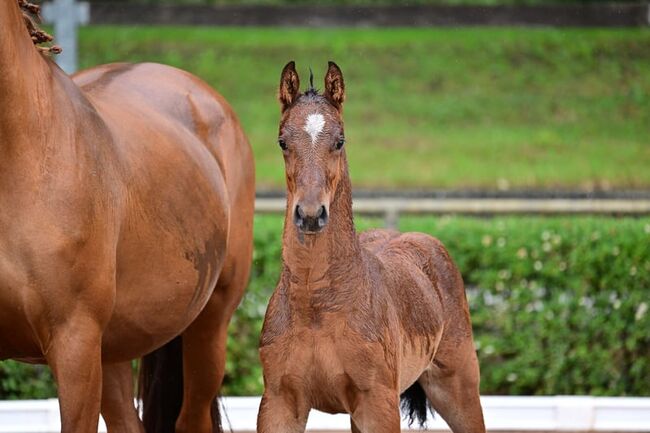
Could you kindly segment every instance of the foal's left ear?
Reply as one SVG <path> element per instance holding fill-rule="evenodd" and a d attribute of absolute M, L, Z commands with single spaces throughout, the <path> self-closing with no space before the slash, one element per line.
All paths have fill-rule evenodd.
<path fill-rule="evenodd" d="M 324 95 L 328 100 L 333 105 L 340 111 L 342 110 L 342 105 L 345 98 L 345 89 L 343 75 L 339 67 L 334 62 L 330 61 L 328 63 L 328 69 L 325 78 L 325 88 Z"/>

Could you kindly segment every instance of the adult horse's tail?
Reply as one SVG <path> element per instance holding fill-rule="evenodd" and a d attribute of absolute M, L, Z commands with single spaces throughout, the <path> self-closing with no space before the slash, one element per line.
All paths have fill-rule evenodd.
<path fill-rule="evenodd" d="M 181 410 L 183 395 L 183 376 L 182 337 L 178 336 L 162 347 L 147 355 L 142 359 L 138 384 L 139 396 L 142 402 L 143 422 L 146 433 L 175 433 L 175 425 Z M 218 402 L 215 398 L 211 409 L 213 429 L 213 433 L 222 433 Z"/>

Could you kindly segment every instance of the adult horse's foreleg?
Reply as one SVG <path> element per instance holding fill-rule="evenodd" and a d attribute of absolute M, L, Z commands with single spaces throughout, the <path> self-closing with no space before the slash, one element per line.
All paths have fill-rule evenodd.
<path fill-rule="evenodd" d="M 467 339 L 458 346 L 443 339 L 433 364 L 418 380 L 424 390 L 431 405 L 443 418 L 448 424 L 454 433 L 484 433 L 485 429 L 482 409 L 480 403 L 479 385 L 480 379 L 479 367 L 473 344 L 471 339 Z"/>
<path fill-rule="evenodd" d="M 355 407 L 351 415 L 352 426 L 353 430 L 362 433 L 399 433 L 401 430 L 400 424 L 399 395 L 397 390 L 392 390 L 382 386 L 377 386 L 367 392 L 357 395 Z"/>
<path fill-rule="evenodd" d="M 133 373 L 131 362 L 121 362 L 123 363 L 107 364 L 103 364 L 103 383 L 102 392 L 101 411 L 107 426 L 108 433 L 144 433 L 144 429 L 138 415 L 134 402 L 134 386 Z"/>
<path fill-rule="evenodd" d="M 62 433 L 96 433 L 98 425 L 102 387 L 101 343 L 103 326 L 93 317 L 82 315 L 78 315 L 67 319 L 65 324 L 53 328 L 49 346 L 45 351 L 45 357 L 52 370 L 57 383 L 62 425 Z"/>

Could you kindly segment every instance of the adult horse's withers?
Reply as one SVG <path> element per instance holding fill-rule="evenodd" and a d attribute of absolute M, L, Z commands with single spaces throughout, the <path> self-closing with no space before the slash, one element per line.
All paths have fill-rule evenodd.
<path fill-rule="evenodd" d="M 281 277 L 268 305 L 260 342 L 260 355 L 263 368 L 265 389 L 259 411 L 257 431 L 261 433 L 300 433 L 304 431 L 309 411 L 314 408 L 327 412 L 350 414 L 352 433 L 400 433 L 400 397 L 410 418 L 425 423 L 428 405 L 440 413 L 455 433 L 485 433 L 479 394 L 479 366 L 474 347 L 469 311 L 461 275 L 441 242 L 427 234 L 374 230 L 357 235 L 353 223 L 351 185 L 348 171 L 342 110 L 345 94 L 343 75 L 337 65 L 331 62 L 326 73 L 323 93 L 319 94 L 312 86 L 302 94 L 294 62 L 289 62 L 282 71 L 279 94 L 282 111 L 278 141 L 284 158 L 287 186 L 287 209 L 283 236 Z"/>
<path fill-rule="evenodd" d="M 78 74 L 72 80 L 34 47 L 24 20 L 26 1 L 0 1 L 0 202 L 0 357 L 50 364 L 58 386 L 63 432 L 96 432 L 100 406 L 110 431 L 136 431 L 141 429 L 133 404 L 129 361 L 176 340 L 149 358 L 153 370 L 165 365 L 182 365 L 167 358 L 182 356 L 184 388 L 170 391 L 184 394 L 180 416 L 162 405 L 174 395 L 156 396 L 172 373 L 157 370 L 146 382 L 152 387 L 145 390 L 145 417 L 151 431 L 176 431 L 207 432 L 217 428 L 210 411 L 224 374 L 226 327 L 247 283 L 252 252 L 252 222 L 254 203 L 254 171 L 251 149 L 233 111 L 221 96 L 194 76 L 176 69 L 154 64 L 101 66 Z"/>

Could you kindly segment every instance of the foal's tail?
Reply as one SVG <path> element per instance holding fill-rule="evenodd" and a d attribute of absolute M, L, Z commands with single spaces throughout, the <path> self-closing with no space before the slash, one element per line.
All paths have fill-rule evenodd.
<path fill-rule="evenodd" d="M 424 428 L 427 420 L 427 411 L 431 412 L 433 416 L 433 411 L 426 397 L 424 390 L 418 381 L 416 381 L 400 395 L 400 406 L 403 413 L 407 417 L 409 426 L 410 427 L 416 419 L 421 428 Z"/>
<path fill-rule="evenodd" d="M 180 413 L 183 399 L 183 371 L 182 348 L 182 337 L 178 336 L 162 347 L 142 358 L 138 385 L 139 397 L 142 402 L 143 423 L 146 433 L 174 433 L 176 421 Z M 213 428 L 213 433 L 222 433 L 218 403 L 215 398 L 211 408 Z"/>

